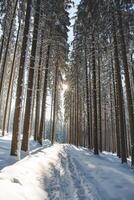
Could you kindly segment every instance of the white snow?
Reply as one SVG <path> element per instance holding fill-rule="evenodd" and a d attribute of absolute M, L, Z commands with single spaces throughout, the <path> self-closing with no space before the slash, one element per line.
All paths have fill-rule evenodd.
<path fill-rule="evenodd" d="M 4 136 L 5 137 L 0 136 L 0 169 L 1 169 L 14 163 L 18 161 L 18 158 L 14 156 L 10 156 L 11 141 L 12 135 L 11 134 Z M 29 152 L 25 152 L 21 151 L 21 158 L 23 158 L 29 154 L 30 154 L 35 151 L 39 150 L 41 147 L 42 146 L 37 143 L 38 142 L 33 141 L 33 137 L 31 137 L 30 140 L 30 150 Z M 43 147 L 47 147 L 51 145 L 50 141 L 49 140 L 45 140 L 44 145 L 43 143 Z"/>
<path fill-rule="evenodd" d="M 0 200 L 68 200 L 134 200 L 134 171 L 127 165 L 122 165 L 119 159 L 114 155 L 110 154 L 106 152 L 99 156 L 95 156 L 92 152 L 86 149 L 82 148 L 78 148 L 72 145 L 62 144 L 56 144 L 49 147 L 39 147 L 33 151 L 31 151 L 31 154 L 27 156 L 20 161 L 16 163 L 1 170 L 0 177 Z"/>

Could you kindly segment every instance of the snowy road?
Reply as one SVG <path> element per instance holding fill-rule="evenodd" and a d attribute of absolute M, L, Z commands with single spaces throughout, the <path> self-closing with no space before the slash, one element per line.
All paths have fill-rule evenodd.
<path fill-rule="evenodd" d="M 127 166 L 121 165 L 119 159 L 112 155 L 107 156 L 103 154 L 100 156 L 94 156 L 91 151 L 90 154 L 87 150 L 79 149 L 73 146 L 65 146 L 64 151 L 59 154 L 61 163 L 56 166 L 52 167 L 51 174 L 51 178 L 44 182 L 48 184 L 46 190 L 48 194 L 48 199 L 52 200 L 55 199 L 72 200 L 76 199 L 81 200 L 100 200 L 98 199 L 105 200 L 134 200 L 134 174 L 132 170 Z"/>
<path fill-rule="evenodd" d="M 0 186 L 1 190 L 0 195 L 0 200 L 58 200 L 134 200 L 134 172 L 129 166 L 120 164 L 120 160 L 113 155 L 109 154 L 101 154 L 100 156 L 96 156 L 91 152 L 85 149 L 81 148 L 77 148 L 71 145 L 61 145 L 57 144 L 53 146 L 45 149 L 39 149 L 29 156 L 28 156 L 19 162 L 9 167 L 3 169 L 0 174 Z M 3 190 L 8 188 L 8 193 Z"/>

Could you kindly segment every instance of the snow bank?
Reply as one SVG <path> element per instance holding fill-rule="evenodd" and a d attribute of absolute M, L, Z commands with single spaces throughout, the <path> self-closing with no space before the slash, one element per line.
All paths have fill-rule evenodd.
<path fill-rule="evenodd" d="M 16 157 L 14 156 L 10 156 L 10 152 L 11 144 L 12 135 L 10 133 L 9 135 L 2 137 L 0 135 L 0 169 L 4 168 L 5 167 L 13 164 L 17 162 L 18 161 Z M 21 151 L 21 159 L 35 151 L 40 150 L 38 149 L 42 148 L 41 145 L 33 140 L 33 137 L 31 137 L 30 140 L 30 150 L 29 152 L 25 152 Z M 48 140 L 44 140 L 43 142 L 43 146 L 44 148 L 47 147 L 51 146 L 51 142 Z"/>
<path fill-rule="evenodd" d="M 48 176 L 49 176 L 49 171 L 51 167 L 51 165 L 56 165 L 58 161 L 59 157 L 58 155 L 62 148 L 60 145 L 54 145 L 53 147 L 45 149 L 42 148 L 42 150 L 40 149 L 35 152 L 32 152 L 30 156 L 28 156 L 22 160 L 13 165 L 9 167 L 4 168 L 1 172 L 0 177 L 0 186 L 1 190 L 0 195 L 0 200 L 42 200 L 47 199 L 47 194 L 44 189 L 43 177 Z"/>

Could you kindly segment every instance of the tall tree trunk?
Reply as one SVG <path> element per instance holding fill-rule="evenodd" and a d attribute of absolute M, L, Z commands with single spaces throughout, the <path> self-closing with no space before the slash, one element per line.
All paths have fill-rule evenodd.
<path fill-rule="evenodd" d="M 132 166 L 134 166 L 134 112 L 132 98 L 131 91 L 130 80 L 128 66 L 127 55 L 126 51 L 126 47 L 124 35 L 122 23 L 122 16 L 121 9 L 119 8 L 117 8 L 117 13 L 119 25 L 118 27 L 119 27 L 120 40 L 121 50 L 123 64 L 124 68 L 125 84 L 126 89 L 127 103 L 129 119 L 130 132 L 131 136 L 131 154 L 132 162 Z"/>
<path fill-rule="evenodd" d="M 83 126 L 82 121 L 82 99 L 80 95 L 79 96 L 79 106 L 80 104 L 79 109 L 79 119 L 78 123 L 79 127 L 79 144 L 80 146 L 83 145 L 83 139 L 82 130 Z"/>
<path fill-rule="evenodd" d="M 54 143 L 55 133 L 55 122 L 56 108 L 56 104 L 57 92 L 57 88 L 58 74 L 58 60 L 56 63 L 55 75 L 54 90 L 54 103 L 53 112 L 53 116 L 52 131 L 52 136 L 51 140 L 52 144 Z"/>
<path fill-rule="evenodd" d="M 124 102 L 123 99 L 123 92 L 121 78 L 121 73 L 119 60 L 118 53 L 118 49 L 116 33 L 115 25 L 115 21 L 114 14 L 112 15 L 113 17 L 113 32 L 114 48 L 114 54 L 115 66 L 115 70 L 116 86 L 117 97 L 118 105 L 119 118 L 120 126 L 121 142 L 121 153 L 122 163 L 127 162 L 126 153 L 125 138 L 126 140 L 125 136 L 124 127 L 123 110 L 124 110 L 123 107 Z"/>
<path fill-rule="evenodd" d="M 77 145 L 77 71 L 76 73 L 76 78 L 75 76 L 76 81 L 75 79 L 75 84 L 74 97 L 74 118 L 75 130 L 73 136 L 74 134 L 74 144 Z M 73 123 L 72 121 L 72 125 L 73 127 Z"/>
<path fill-rule="evenodd" d="M 92 73 L 90 68 L 89 78 L 88 76 L 89 82 L 89 99 L 90 113 L 90 148 L 93 148 L 93 118 L 92 113 L 93 115 L 92 109 L 93 111 L 92 106 L 92 84 L 91 75 L 92 77 L 91 73 Z"/>
<path fill-rule="evenodd" d="M 22 86 L 24 70 L 25 61 L 26 55 L 27 45 L 29 29 L 30 21 L 31 6 L 32 0 L 28 0 L 27 3 L 27 7 L 25 21 L 25 25 L 23 34 L 23 38 L 21 52 L 20 61 L 19 76 L 18 74 L 17 89 L 16 96 L 15 111 L 14 115 L 13 128 L 12 140 L 11 147 L 11 155 L 17 155 L 18 145 L 19 140 L 20 140 L 19 136 L 20 116 L 21 111 L 22 97 Z"/>
<path fill-rule="evenodd" d="M 33 87 L 34 78 L 34 74 L 35 68 L 34 70 L 35 64 L 36 50 L 37 44 L 38 32 L 39 22 L 40 8 L 41 0 L 37 0 L 36 10 L 35 12 L 34 25 L 33 36 L 32 47 L 30 61 L 29 73 L 28 80 L 27 96 L 26 101 L 26 106 L 24 119 L 24 123 L 23 136 L 21 149 L 25 151 L 29 150 L 28 149 L 29 134 L 30 124 L 31 104 L 32 105 Z"/>
<path fill-rule="evenodd" d="M 72 128 L 71 130 L 72 119 L 71 106 L 70 106 L 69 119 L 69 142 L 68 140 L 69 144 L 72 144 Z"/>
<path fill-rule="evenodd" d="M 4 32 L 2 36 L 1 42 L 0 53 L 0 63 L 1 61 L 2 55 L 4 43 L 5 35 L 5 28 L 4 31 L 2 32 Z"/>
<path fill-rule="evenodd" d="M 53 106 L 54 92 L 52 87 L 52 91 L 50 92 L 52 92 L 51 99 L 51 106 L 50 119 L 50 141 L 52 137 L 51 138 L 52 134 L 52 124 L 53 110 Z M 69 124 L 68 123 L 68 125 L 69 125 Z"/>
<path fill-rule="evenodd" d="M 7 39 L 7 43 L 5 52 L 2 65 L 1 67 L 1 71 L 0 75 L 1 73 L 0 82 L 0 95 L 1 93 L 2 87 L 4 75 L 6 62 L 7 58 L 7 54 L 9 49 L 10 37 L 12 32 L 12 28 L 14 21 L 17 7 L 18 1 L 19 0 L 16 0 L 14 8 L 13 14 L 10 25 L 8 37 Z"/>
<path fill-rule="evenodd" d="M 107 151 L 107 104 L 105 101 L 104 108 L 104 150 Z"/>
<path fill-rule="evenodd" d="M 98 141 L 97 126 L 97 98 L 96 89 L 97 91 L 96 82 L 96 70 L 95 55 L 95 44 L 94 35 L 92 35 L 92 56 L 93 72 L 93 109 L 94 107 L 93 112 L 93 126 L 94 142 L 94 154 L 99 154 L 98 149 Z"/>
<path fill-rule="evenodd" d="M 101 153 L 102 151 L 102 130 L 101 117 L 102 119 L 101 114 L 101 87 L 100 72 L 100 58 L 98 58 L 98 100 L 99 98 L 98 103 L 98 110 L 99 124 L 98 132 L 99 138 L 99 147 Z"/>
<path fill-rule="evenodd" d="M 7 125 L 7 119 L 8 109 L 8 105 L 10 96 L 11 86 L 13 78 L 14 65 L 15 61 L 17 48 L 19 36 L 21 24 L 21 21 L 19 21 L 19 25 L 17 33 L 16 41 L 15 46 L 13 59 L 11 69 L 9 81 L 8 89 L 7 93 L 6 104 L 4 112 L 3 122 L 2 131 L 2 135 L 4 136 L 5 131 L 7 131 L 6 127 L 7 129 L 6 123 Z"/>
<path fill-rule="evenodd" d="M 75 114 L 75 107 L 76 99 L 75 101 L 76 97 L 75 93 L 76 92 L 72 93 L 71 102 L 71 107 L 70 105 L 71 109 L 71 117 L 72 115 L 71 120 L 71 128 L 72 126 L 71 130 L 72 140 L 72 144 L 75 144 L 76 131 L 76 127 L 75 123 L 76 125 Z"/>
<path fill-rule="evenodd" d="M 42 30 L 41 37 L 40 53 L 39 64 L 38 71 L 37 84 L 36 99 L 36 103 L 35 118 L 35 125 L 34 140 L 36 141 L 38 137 L 39 131 L 39 126 L 40 118 L 39 120 L 40 116 L 40 92 L 41 94 L 40 89 L 41 91 L 40 83 L 42 68 L 42 55 L 43 45 L 43 41 L 44 35 Z"/>
<path fill-rule="evenodd" d="M 118 105 L 117 94 L 116 90 L 115 75 L 114 71 L 113 60 L 111 61 L 112 67 L 112 77 L 113 83 L 114 97 L 114 101 L 115 107 L 114 105 L 115 116 L 116 130 L 116 142 L 117 146 L 116 144 L 117 150 L 117 156 L 120 157 L 121 157 L 120 146 L 120 138 L 119 123 L 119 118 Z"/>
<path fill-rule="evenodd" d="M 80 104 L 79 99 L 79 88 L 78 75 L 78 67 L 77 70 L 77 74 L 76 87 L 76 96 L 77 100 L 76 105 L 76 116 L 77 130 L 76 135 L 77 133 L 76 142 L 78 148 L 79 144 L 79 140 L 80 142 L 79 133 L 80 135 L 79 130 L 79 119 L 78 121 L 79 117 L 79 102 Z"/>
<path fill-rule="evenodd" d="M 1 62 L 3 51 L 4 43 L 6 36 L 5 38 L 6 33 L 7 29 L 6 31 L 6 26 L 7 20 L 8 12 L 11 6 L 10 7 L 10 3 L 8 0 L 7 4 L 6 13 L 4 17 L 4 24 L 3 28 L 4 26 L 3 31 L 1 38 L 1 42 L 0 53 L 0 62 Z"/>
<path fill-rule="evenodd" d="M 85 73 L 86 77 L 86 101 L 87 115 L 87 127 L 88 141 L 88 148 L 90 148 L 91 141 L 90 140 L 90 117 L 89 102 L 89 90 L 88 75 L 88 70 L 87 57 L 87 53 L 86 38 L 85 40 L 85 45 L 84 43 L 85 47 L 85 71 L 86 75 Z"/>
<path fill-rule="evenodd" d="M 111 120 L 111 144 L 113 154 L 115 151 L 115 138 L 114 135 L 115 137 L 114 132 L 114 124 L 112 123 L 114 123 L 113 108 L 113 100 L 112 85 L 112 77 L 110 73 L 110 106 Z"/>
<path fill-rule="evenodd" d="M 41 145 L 42 145 L 43 132 L 43 128 L 45 121 L 46 105 L 47 90 L 48 76 L 49 63 L 50 53 L 50 45 L 48 45 L 47 53 L 46 62 L 45 75 L 44 80 L 43 95 L 42 103 L 41 116 L 40 126 L 39 131 L 39 135 L 38 140 Z"/>
<path fill-rule="evenodd" d="M 6 29 L 4 25 L 4 27 L 3 34 L 1 38 L 2 38 L 1 41 L 0 54 L 0 63 L 1 61 L 3 50 L 4 43 L 5 37 L 5 33 Z M 6 24 L 6 23 L 5 22 L 5 24 Z"/>

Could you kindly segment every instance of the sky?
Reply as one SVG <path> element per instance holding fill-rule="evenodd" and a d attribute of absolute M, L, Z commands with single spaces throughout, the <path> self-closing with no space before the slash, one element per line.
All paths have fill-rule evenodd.
<path fill-rule="evenodd" d="M 71 26 L 69 28 L 68 37 L 68 41 L 70 45 L 73 40 L 73 27 L 72 26 L 74 25 L 75 19 L 72 19 L 71 22 Z M 74 15 L 75 17 L 75 13 L 77 12 L 77 7 L 80 2 L 80 0 L 74 0 L 75 6 L 70 9 L 69 12 L 70 13 L 69 17 L 72 18 Z"/>

